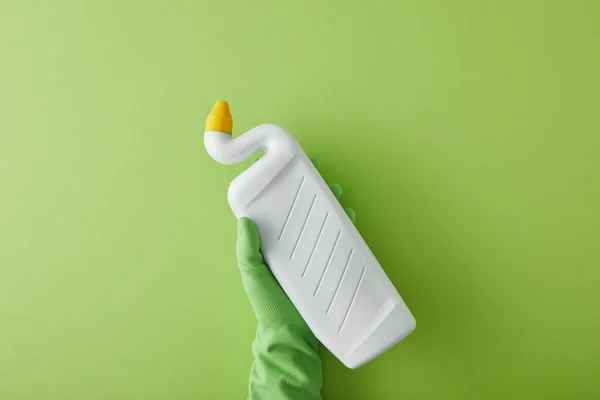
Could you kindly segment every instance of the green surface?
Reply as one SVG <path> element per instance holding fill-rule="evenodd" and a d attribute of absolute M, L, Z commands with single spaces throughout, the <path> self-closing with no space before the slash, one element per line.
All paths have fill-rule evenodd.
<path fill-rule="evenodd" d="M 226 185 L 245 166 L 223 167 L 209 158 L 202 146 L 203 119 L 217 98 L 230 100 L 237 133 L 263 122 L 277 122 L 293 132 L 310 155 L 320 158 L 325 179 L 344 185 L 343 204 L 357 209 L 357 226 L 419 320 L 417 330 L 397 347 L 364 367 L 351 372 L 324 351 L 324 396 L 328 399 L 595 399 L 600 398 L 600 248 L 600 72 L 600 1 L 263 1 L 2 1 L 0 12 L 0 398 L 9 400 L 130 399 L 245 399 L 256 322 L 243 289 L 235 257 L 236 224 L 226 202 Z"/>

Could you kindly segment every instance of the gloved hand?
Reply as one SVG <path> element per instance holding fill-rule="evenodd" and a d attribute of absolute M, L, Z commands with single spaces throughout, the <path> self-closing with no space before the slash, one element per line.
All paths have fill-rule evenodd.
<path fill-rule="evenodd" d="M 258 322 L 256 337 L 253 343 L 254 362 L 251 369 L 249 385 L 249 396 L 250 400 L 265 399 L 306 400 L 321 399 L 322 375 L 321 361 L 318 352 L 318 341 L 265 264 L 260 249 L 260 240 L 258 230 L 252 221 L 242 217 L 238 222 L 237 255 L 239 267 L 241 272 L 243 285 L 247 293 Z M 340 185 L 329 185 L 338 200 L 342 193 Z M 356 217 L 353 209 L 345 209 L 353 223 Z M 317 167 L 317 161 L 312 161 Z"/>

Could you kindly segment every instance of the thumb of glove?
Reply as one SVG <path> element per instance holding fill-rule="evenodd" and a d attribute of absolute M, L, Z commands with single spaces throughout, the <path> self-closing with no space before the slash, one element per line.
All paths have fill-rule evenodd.
<path fill-rule="evenodd" d="M 238 223 L 238 233 L 236 249 L 239 267 L 242 277 L 242 282 L 259 324 L 269 324 L 277 321 L 296 322 L 305 323 L 265 263 L 260 250 L 260 236 L 255 224 L 249 218 L 239 218 Z"/>

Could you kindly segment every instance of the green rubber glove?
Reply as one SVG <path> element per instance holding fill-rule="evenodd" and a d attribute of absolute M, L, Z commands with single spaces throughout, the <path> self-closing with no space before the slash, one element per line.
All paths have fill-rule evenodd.
<path fill-rule="evenodd" d="M 245 217 L 238 220 L 237 254 L 238 262 L 242 277 L 242 281 L 257 319 L 258 325 L 255 339 L 252 346 L 254 361 L 251 368 L 249 384 L 249 400 L 261 399 L 304 400 L 321 399 L 322 377 L 322 368 L 318 348 L 318 341 L 265 264 L 260 249 L 260 239 L 258 231 L 253 222 Z M 342 190 L 339 185 L 329 185 L 337 199 L 341 196 Z M 353 209 L 345 209 L 353 223 L 356 217 Z"/>

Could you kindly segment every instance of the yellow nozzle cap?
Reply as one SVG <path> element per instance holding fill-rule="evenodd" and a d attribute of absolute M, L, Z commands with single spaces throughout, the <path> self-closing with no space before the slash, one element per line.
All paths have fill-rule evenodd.
<path fill-rule="evenodd" d="M 232 135 L 232 128 L 233 122 L 229 106 L 227 102 L 222 100 L 218 100 L 207 117 L 206 122 L 205 131 L 215 131 L 227 133 Z"/>

